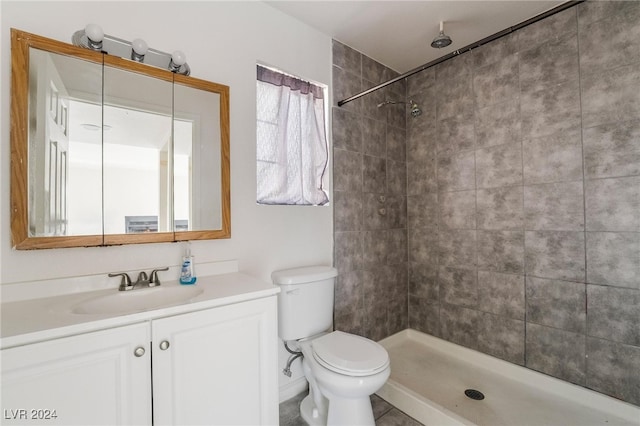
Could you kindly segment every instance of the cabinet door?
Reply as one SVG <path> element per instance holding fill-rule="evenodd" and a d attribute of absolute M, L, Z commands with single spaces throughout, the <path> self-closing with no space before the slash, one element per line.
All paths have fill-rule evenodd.
<path fill-rule="evenodd" d="M 245 425 L 278 424 L 277 345 L 277 321 L 275 296 L 262 299 L 152 321 L 154 420 L 154 425 L 168 424 L 181 425 Z"/>
<path fill-rule="evenodd" d="M 148 322 L 95 332 L 2 350 L 2 425 L 21 424 L 106 425 L 151 425 L 150 330 Z"/>

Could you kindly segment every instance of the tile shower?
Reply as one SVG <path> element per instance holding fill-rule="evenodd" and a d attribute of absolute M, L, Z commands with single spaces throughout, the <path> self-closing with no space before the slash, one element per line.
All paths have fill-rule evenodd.
<path fill-rule="evenodd" d="M 335 219 L 335 263 L 340 272 L 336 290 L 335 327 L 377 340 L 409 327 L 640 405 L 640 2 L 589 2 L 588 1 L 352 102 L 332 109 Z M 397 76 L 394 71 L 334 40 L 333 103 Z M 424 112 L 417 119 L 407 115 L 405 105 L 376 106 L 385 100 L 415 100 Z"/>

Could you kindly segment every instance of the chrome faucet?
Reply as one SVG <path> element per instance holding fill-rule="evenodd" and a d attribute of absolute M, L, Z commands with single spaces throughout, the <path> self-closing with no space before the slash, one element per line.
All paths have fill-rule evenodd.
<path fill-rule="evenodd" d="M 152 287 L 159 286 L 161 283 L 157 272 L 166 271 L 170 268 L 166 267 L 165 268 L 153 269 L 149 277 L 146 272 L 142 271 L 139 273 L 136 282 L 132 283 L 130 276 L 126 273 L 109 273 L 108 276 L 111 277 L 121 276 L 121 282 L 119 287 L 119 291 L 125 291 L 132 290 L 137 288 Z"/>

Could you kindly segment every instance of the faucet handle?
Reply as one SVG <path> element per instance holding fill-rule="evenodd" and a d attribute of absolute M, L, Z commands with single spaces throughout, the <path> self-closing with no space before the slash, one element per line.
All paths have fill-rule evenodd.
<path fill-rule="evenodd" d="M 161 284 L 160 280 L 158 276 L 158 272 L 162 271 L 166 271 L 169 270 L 169 267 L 163 267 L 165 268 L 161 268 L 152 270 L 149 280 L 149 286 L 158 286 Z"/>
<path fill-rule="evenodd" d="M 109 273 L 108 276 L 111 277 L 121 276 L 121 283 L 119 289 L 120 291 L 129 290 L 133 288 L 132 284 L 131 279 L 127 273 Z"/>

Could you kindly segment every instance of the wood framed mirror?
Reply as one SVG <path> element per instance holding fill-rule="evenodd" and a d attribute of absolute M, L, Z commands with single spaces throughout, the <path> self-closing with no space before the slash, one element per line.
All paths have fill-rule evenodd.
<path fill-rule="evenodd" d="M 229 86 L 172 73 L 162 69 L 12 29 L 11 146 L 11 221 L 12 241 L 15 249 L 32 249 L 129 244 L 224 238 L 230 238 Z"/>

